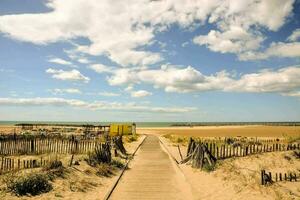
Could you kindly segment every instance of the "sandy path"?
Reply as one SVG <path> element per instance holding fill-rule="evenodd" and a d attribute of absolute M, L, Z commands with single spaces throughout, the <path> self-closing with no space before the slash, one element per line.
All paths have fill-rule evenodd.
<path fill-rule="evenodd" d="M 149 199 L 192 199 L 190 188 L 184 177 L 169 156 L 163 149 L 160 144 L 157 136 L 149 135 L 145 140 L 143 144 L 138 151 L 134 159 L 130 165 L 130 169 L 126 171 L 111 196 L 110 199 Z"/>

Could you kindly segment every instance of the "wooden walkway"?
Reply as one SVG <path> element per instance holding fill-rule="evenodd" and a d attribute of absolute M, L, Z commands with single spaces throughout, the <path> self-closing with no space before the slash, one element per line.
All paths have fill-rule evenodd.
<path fill-rule="evenodd" d="M 133 160 L 130 164 L 129 169 L 125 173 L 109 199 L 118 200 L 132 200 L 136 199 L 140 200 L 147 199 L 192 199 L 189 184 L 186 182 L 184 177 L 171 159 L 161 146 L 158 137 L 156 136 L 149 135 L 141 146 Z"/>

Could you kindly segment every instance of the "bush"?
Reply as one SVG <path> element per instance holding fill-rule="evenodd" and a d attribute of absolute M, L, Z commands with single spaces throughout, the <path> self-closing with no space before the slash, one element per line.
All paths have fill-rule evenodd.
<path fill-rule="evenodd" d="M 49 192 L 51 189 L 52 191 L 52 186 L 50 182 L 49 184 L 48 177 L 42 174 L 32 174 L 25 177 L 20 177 L 8 183 L 8 189 L 15 193 L 16 194 L 21 196 L 29 194 L 34 196 L 39 194 Z"/>
<path fill-rule="evenodd" d="M 85 158 L 85 160 L 90 166 L 94 167 L 98 164 L 105 163 L 110 163 L 111 161 L 111 155 L 110 148 L 109 144 L 101 144 L 103 145 L 98 145 L 92 153 L 91 151 L 88 155 L 88 158 Z"/>
<path fill-rule="evenodd" d="M 120 169 L 124 167 L 123 161 L 122 163 L 120 160 L 112 160 L 111 165 Z"/>
<path fill-rule="evenodd" d="M 65 174 L 66 170 L 63 165 L 61 161 L 57 160 L 51 160 L 48 164 L 48 165 L 44 167 L 44 171 L 47 171 L 47 175 L 50 180 L 54 180 L 57 177 L 65 178 Z"/>
<path fill-rule="evenodd" d="M 114 175 L 113 171 L 111 166 L 105 163 L 103 163 L 98 165 L 97 166 L 97 170 L 96 175 L 100 176 L 111 177 L 109 176 Z"/>
<path fill-rule="evenodd" d="M 216 167 L 214 166 L 212 166 L 207 163 L 206 162 L 203 166 L 202 170 L 207 172 L 211 172 L 214 171 Z"/>
<path fill-rule="evenodd" d="M 137 141 L 138 137 L 137 135 L 128 135 L 130 136 L 126 137 L 126 141 L 130 143 L 136 141 Z"/>
<path fill-rule="evenodd" d="M 53 169 L 57 169 L 63 167 L 63 165 L 61 161 L 57 160 L 50 160 L 50 162 L 48 164 L 45 168 L 49 170 Z"/>

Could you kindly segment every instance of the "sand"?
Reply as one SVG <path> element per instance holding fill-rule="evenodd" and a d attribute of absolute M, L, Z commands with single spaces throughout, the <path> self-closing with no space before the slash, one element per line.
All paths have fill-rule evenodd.
<path fill-rule="evenodd" d="M 182 164 L 180 166 L 184 175 L 192 188 L 192 192 L 194 199 L 221 200 L 251 200 L 264 199 L 268 200 L 281 199 L 300 199 L 300 182 L 279 182 L 267 187 L 260 184 L 260 170 L 264 169 L 269 172 L 286 172 L 291 171 L 300 173 L 300 160 L 295 159 L 292 154 L 292 150 L 288 152 L 277 152 L 267 153 L 238 158 L 232 158 L 222 161 L 218 161 L 217 168 L 214 172 L 205 172 L 198 169 L 193 169 L 190 165 Z M 177 148 L 177 144 L 172 143 L 167 139 L 161 136 L 160 138 L 173 156 L 179 161 L 181 160 Z M 186 146 L 180 146 L 184 156 L 186 155 Z M 291 158 L 291 160 L 285 159 L 286 155 Z"/>
<path fill-rule="evenodd" d="M 114 176 L 108 177 L 100 177 L 96 175 L 96 169 L 88 165 L 83 159 L 87 155 L 75 155 L 74 160 L 79 160 L 80 164 L 79 166 L 68 167 L 68 173 L 66 174 L 66 178 L 58 178 L 54 180 L 53 184 L 53 188 L 50 192 L 39 195 L 32 197 L 25 196 L 21 197 L 17 197 L 9 192 L 4 190 L 6 186 L 4 182 L 3 182 L 5 175 L 0 175 L 0 199 L 7 200 L 30 199 L 31 200 L 43 200 L 62 199 L 79 200 L 83 199 L 88 200 L 100 200 L 104 199 L 105 195 L 110 191 L 113 185 L 116 181 L 121 171 L 115 171 Z M 139 145 L 143 140 L 145 136 L 142 136 L 138 138 L 138 140 L 133 142 L 124 144 L 126 149 L 128 153 L 132 154 Z M 71 155 L 63 155 L 58 158 L 63 161 L 65 167 L 68 165 Z M 29 173 L 35 170 L 40 170 L 40 168 L 30 170 L 22 170 L 21 173 Z M 20 156 L 27 159 L 41 156 L 27 156 Z"/>
<path fill-rule="evenodd" d="M 239 137 L 237 136 L 246 137 L 279 137 L 296 136 L 300 136 L 300 126 L 272 126 L 252 125 L 247 126 L 212 126 L 190 127 L 161 127 L 141 128 L 137 128 L 137 133 L 144 134 L 159 134 L 157 135 L 169 134 L 187 136 L 212 137 Z"/>

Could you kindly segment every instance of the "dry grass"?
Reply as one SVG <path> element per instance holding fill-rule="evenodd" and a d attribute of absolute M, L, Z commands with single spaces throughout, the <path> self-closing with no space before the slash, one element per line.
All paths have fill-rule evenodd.
<path fill-rule="evenodd" d="M 166 134 L 162 136 L 167 139 L 171 142 L 177 144 L 182 144 L 180 145 L 186 146 L 188 144 L 189 138 L 190 137 L 182 136 L 167 134 Z"/>
<path fill-rule="evenodd" d="M 129 143 L 134 142 L 138 140 L 140 136 L 137 134 L 133 135 L 129 135 L 123 136 L 123 140 L 125 143 Z"/>

